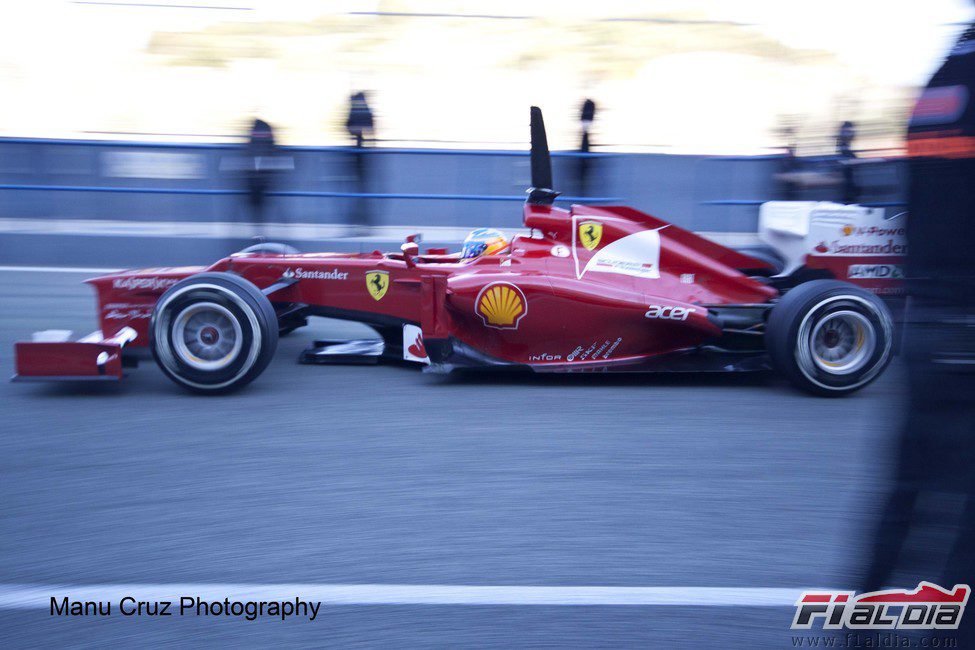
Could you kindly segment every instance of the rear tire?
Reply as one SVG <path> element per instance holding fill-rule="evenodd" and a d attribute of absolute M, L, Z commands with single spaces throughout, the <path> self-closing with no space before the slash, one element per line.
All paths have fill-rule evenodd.
<path fill-rule="evenodd" d="M 875 295 L 851 284 L 835 280 L 816 280 L 800 285 L 785 293 L 771 311 L 766 326 L 766 345 L 775 368 L 798 387 L 817 395 L 836 396 L 848 394 L 864 387 L 879 376 L 892 358 L 893 324 L 889 310 Z"/>
<path fill-rule="evenodd" d="M 278 325 L 274 310 L 266 296 L 246 279 L 229 273 L 207 272 L 186 278 L 170 288 L 161 296 L 154 309 L 149 328 L 150 347 L 159 366 L 170 379 L 191 391 L 209 394 L 228 392 L 241 388 L 257 377 L 267 366 L 277 347 Z"/>

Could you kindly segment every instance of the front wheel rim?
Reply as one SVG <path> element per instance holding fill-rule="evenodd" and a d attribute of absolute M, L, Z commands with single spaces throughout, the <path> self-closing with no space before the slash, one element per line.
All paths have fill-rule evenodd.
<path fill-rule="evenodd" d="M 188 366 L 201 371 L 216 371 L 228 367 L 238 356 L 243 346 L 243 335 L 240 323 L 230 310 L 223 306 L 213 302 L 200 302 L 187 306 L 174 317 L 171 331 L 174 350 L 178 359 Z"/>

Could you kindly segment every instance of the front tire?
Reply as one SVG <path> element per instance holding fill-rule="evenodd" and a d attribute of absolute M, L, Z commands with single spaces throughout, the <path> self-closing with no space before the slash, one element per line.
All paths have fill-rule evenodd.
<path fill-rule="evenodd" d="M 771 311 L 766 326 L 766 345 L 775 368 L 800 388 L 817 395 L 836 396 L 848 394 L 865 386 L 877 378 L 892 359 L 893 322 L 889 311 L 882 301 L 871 293 L 848 283 L 834 280 L 815 280 L 801 285 L 785 293 Z"/>
<path fill-rule="evenodd" d="M 219 272 L 209 272 L 195 275 L 180 281 L 161 296 L 154 309 L 149 328 L 150 347 L 159 366 L 170 379 L 191 391 L 209 394 L 227 392 L 241 388 L 253 380 L 266 368 L 276 349 L 278 338 L 278 324 L 271 302 L 252 283 L 237 275 Z"/>

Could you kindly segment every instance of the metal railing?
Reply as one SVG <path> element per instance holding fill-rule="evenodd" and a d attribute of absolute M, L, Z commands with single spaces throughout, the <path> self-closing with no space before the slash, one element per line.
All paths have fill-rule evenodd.
<path fill-rule="evenodd" d="M 273 190 L 267 192 L 267 196 L 336 199 L 495 201 L 523 202 L 526 198 L 524 194 L 516 195 L 471 193 L 426 193 L 295 190 Z M 0 185 L 0 190 L 20 191 L 105 193 L 222 196 L 245 195 L 248 190 L 227 188 L 125 187 L 112 186 L 5 183 Z M 310 153 L 388 155 L 471 156 L 512 157 L 529 158 L 529 151 L 477 149 L 439 149 L 376 147 L 288 146 L 279 148 L 279 155 L 286 156 L 289 152 Z M 105 147 L 129 149 L 157 149 L 245 151 L 243 144 L 227 143 L 179 143 L 29 138 L 0 138 L 0 144 L 58 146 Z M 621 197 L 599 196 L 568 196 L 557 197 L 558 202 L 614 203 L 622 201 Z M 555 151 L 551 153 L 553 158 L 609 158 L 616 154 L 592 152 Z"/>
<path fill-rule="evenodd" d="M 351 198 L 378 199 L 450 200 L 469 201 L 525 201 L 526 197 L 522 195 L 454 194 L 410 193 L 371 193 L 289 190 L 267 191 L 267 196 L 284 197 Z M 94 192 L 136 194 L 211 195 L 244 195 L 249 193 L 245 190 L 204 188 L 196 189 L 186 188 L 117 187 L 95 186 L 77 186 L 22 184 L 0 184 L 0 190 L 52 191 L 63 192 Z M 621 201 L 616 197 L 590 197 L 560 196 L 555 200 L 563 202 L 577 202 L 604 203 Z"/>
<path fill-rule="evenodd" d="M 701 201 L 701 205 L 728 206 L 755 206 L 760 205 L 766 202 L 775 200 L 777 199 L 752 199 L 748 200 L 728 199 Z M 899 207 L 908 205 L 903 201 L 880 201 L 872 202 L 868 201 L 856 203 L 865 207 Z"/>

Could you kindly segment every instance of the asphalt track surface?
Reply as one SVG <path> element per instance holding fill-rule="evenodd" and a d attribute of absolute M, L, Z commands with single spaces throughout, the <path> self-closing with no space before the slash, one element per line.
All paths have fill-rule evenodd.
<path fill-rule="evenodd" d="M 16 584 L 248 583 L 595 586 L 815 588 L 854 586 L 890 463 L 892 436 L 900 411 L 902 370 L 895 365 L 876 383 L 849 399 L 812 398 L 768 376 L 541 376 L 501 374 L 438 377 L 401 366 L 355 367 L 300 366 L 295 357 L 313 337 L 361 336 L 359 325 L 323 320 L 282 340 L 275 361 L 251 387 L 235 395 L 214 398 L 187 395 L 146 362 L 119 386 L 0 384 L 3 424 L 0 439 L 0 583 Z M 0 637 L 6 647 L 119 644 L 377 646 L 791 647 L 791 607 L 387 605 L 328 605 L 315 622 L 208 618 L 57 618 L 44 609 L 0 609 Z M 95 330 L 93 295 L 78 273 L 0 271 L 0 373 L 12 374 L 12 342 L 40 329 Z"/>

